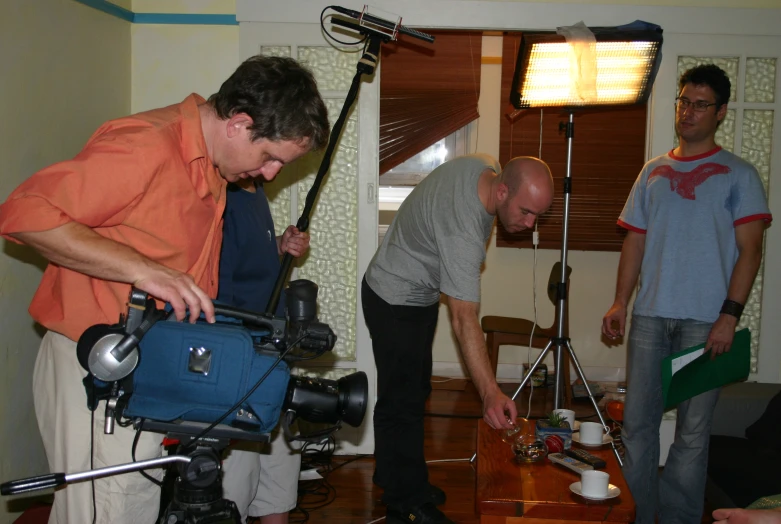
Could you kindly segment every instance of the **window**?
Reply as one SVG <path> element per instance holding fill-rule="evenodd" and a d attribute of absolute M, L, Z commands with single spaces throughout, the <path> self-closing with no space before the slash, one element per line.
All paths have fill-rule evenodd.
<path fill-rule="evenodd" d="M 457 132 L 478 117 L 477 108 L 480 90 L 482 36 L 481 32 L 433 31 L 423 30 L 436 36 L 435 43 L 401 41 L 389 43 L 382 48 L 380 87 L 380 132 L 379 159 L 381 176 L 439 141 Z"/>
<path fill-rule="evenodd" d="M 442 139 L 395 167 L 380 176 L 379 195 L 380 210 L 396 210 L 413 188 L 437 167 L 454 158 L 468 153 L 474 149 L 470 140 L 477 126 L 477 120 L 473 122 Z"/>

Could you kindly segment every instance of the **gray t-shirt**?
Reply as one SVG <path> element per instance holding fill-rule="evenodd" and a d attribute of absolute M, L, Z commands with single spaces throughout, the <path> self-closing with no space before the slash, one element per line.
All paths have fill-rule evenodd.
<path fill-rule="evenodd" d="M 619 219 L 619 226 L 646 235 L 644 252 L 639 279 L 639 288 L 633 310 L 635 315 L 714 322 L 718 318 L 721 305 L 726 297 L 732 273 L 739 254 L 735 237 L 735 226 L 757 220 L 769 223 L 772 219 L 759 175 L 753 166 L 730 152 L 719 148 L 706 154 L 695 157 L 681 158 L 669 153 L 653 159 L 646 164 L 635 183 Z"/>
<path fill-rule="evenodd" d="M 487 212 L 478 195 L 478 181 L 484 171 L 489 168 L 498 174 L 501 170 L 499 163 L 488 155 L 478 154 L 456 158 L 435 169 L 417 186 L 405 200 L 388 230 L 366 273 L 367 283 L 375 293 L 388 303 L 398 305 L 429 306 L 439 301 L 440 292 L 459 300 L 480 302 L 480 269 L 485 257 L 486 244 L 492 231 L 494 216 Z"/>

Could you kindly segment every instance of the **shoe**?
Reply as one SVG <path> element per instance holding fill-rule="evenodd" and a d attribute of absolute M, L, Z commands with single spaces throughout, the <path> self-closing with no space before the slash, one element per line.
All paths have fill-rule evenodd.
<path fill-rule="evenodd" d="M 444 491 L 435 485 L 429 484 L 430 502 L 437 506 L 443 505 L 446 501 L 446 495 Z"/>
<path fill-rule="evenodd" d="M 404 507 L 388 506 L 386 517 L 386 524 L 456 524 L 443 513 L 431 502 L 427 502 L 420 505 L 409 507 Z"/>

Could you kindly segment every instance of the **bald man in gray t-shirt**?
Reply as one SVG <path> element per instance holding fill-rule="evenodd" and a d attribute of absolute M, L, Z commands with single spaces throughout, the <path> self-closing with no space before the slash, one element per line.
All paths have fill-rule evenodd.
<path fill-rule="evenodd" d="M 547 165 L 536 158 L 522 157 L 511 160 L 503 172 L 496 160 L 487 155 L 478 154 L 456 158 L 435 169 L 410 194 L 400 208 L 366 273 L 362 291 L 364 315 L 371 334 L 378 375 L 378 400 L 375 409 L 375 455 L 377 464 L 374 481 L 386 490 L 382 498 L 388 505 L 388 522 L 452 522 L 433 505 L 445 501 L 442 491 L 428 484 L 423 448 L 423 410 L 429 393 L 432 363 L 431 351 L 441 295 L 447 299 L 453 329 L 469 373 L 482 399 L 484 418 L 493 428 L 508 428 L 517 415 L 514 402 L 500 391 L 490 366 L 478 316 L 480 299 L 480 271 L 496 215 L 508 231 L 517 232 L 533 226 L 536 217 L 548 209 L 552 201 L 553 182 Z"/>

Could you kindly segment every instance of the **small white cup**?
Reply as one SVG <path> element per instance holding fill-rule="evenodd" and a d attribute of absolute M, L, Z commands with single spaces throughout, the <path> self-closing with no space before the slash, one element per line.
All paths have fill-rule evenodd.
<path fill-rule="evenodd" d="M 593 422 L 581 422 L 579 430 L 580 434 L 580 442 L 584 444 L 593 445 L 597 445 L 602 444 L 604 432 L 605 432 L 604 428 L 601 424 Z"/>
<path fill-rule="evenodd" d="M 573 410 L 565 409 L 556 409 L 552 411 L 560 415 L 568 421 L 570 429 L 574 429 L 575 421 L 575 413 Z"/>
<path fill-rule="evenodd" d="M 608 493 L 609 481 L 609 474 L 603 471 L 593 470 L 589 470 L 581 472 L 581 493 L 586 496 L 601 498 L 606 497 Z"/>

